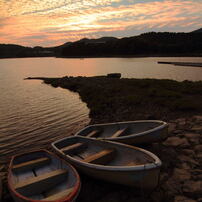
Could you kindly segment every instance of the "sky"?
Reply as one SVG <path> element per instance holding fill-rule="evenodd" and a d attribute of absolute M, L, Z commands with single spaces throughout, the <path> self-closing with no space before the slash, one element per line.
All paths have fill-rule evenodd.
<path fill-rule="evenodd" d="M 153 31 L 161 32 L 165 31 L 174 32 L 189 32 L 198 29 L 202 27 L 202 0 L 0 0 L 0 43 L 7 43 L 18 44 L 26 46 L 51 46 L 60 45 L 69 41 L 75 41 L 84 38 L 97 38 L 105 36 L 112 36 L 120 38 L 125 37 L 138 35 L 142 33 Z"/>

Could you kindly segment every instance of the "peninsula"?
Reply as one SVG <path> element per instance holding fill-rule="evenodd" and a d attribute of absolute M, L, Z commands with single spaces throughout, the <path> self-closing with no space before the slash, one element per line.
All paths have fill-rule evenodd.
<path fill-rule="evenodd" d="M 52 85 L 54 87 L 60 87 L 68 89 L 75 92 L 78 92 L 82 100 L 87 103 L 87 105 L 90 109 L 90 117 L 93 123 L 100 122 L 105 122 L 126 120 L 147 119 L 159 119 L 168 120 L 179 117 L 200 114 L 202 113 L 202 81 L 193 82 L 189 81 L 178 82 L 173 80 L 147 79 L 110 78 L 106 76 L 96 76 L 94 77 L 74 77 L 52 78 L 43 78 L 39 77 L 29 78 L 27 79 L 40 79 L 44 81 L 44 83 Z"/>

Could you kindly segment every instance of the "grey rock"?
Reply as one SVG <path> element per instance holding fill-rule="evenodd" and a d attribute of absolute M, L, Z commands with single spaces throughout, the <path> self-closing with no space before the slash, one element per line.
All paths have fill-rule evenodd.
<path fill-rule="evenodd" d="M 177 196 L 174 198 L 174 202 L 198 202 L 195 200 L 191 199 L 184 196 Z"/>
<path fill-rule="evenodd" d="M 186 138 L 172 137 L 171 137 L 167 138 L 167 139 L 163 144 L 167 146 L 168 146 L 179 147 L 177 146 L 185 147 L 189 146 L 189 144 Z"/>
<path fill-rule="evenodd" d="M 195 156 L 195 152 L 193 150 L 189 149 L 184 149 L 183 148 L 182 153 L 189 156 L 193 156 L 191 157 Z"/>
<path fill-rule="evenodd" d="M 194 151 L 197 153 L 202 153 L 202 144 L 200 145 L 198 145 L 194 147 Z"/>
<path fill-rule="evenodd" d="M 186 181 L 183 186 L 183 192 L 186 193 L 187 193 L 194 196 L 192 197 L 195 197 L 195 194 L 198 195 L 202 194 L 202 181 Z"/>
<path fill-rule="evenodd" d="M 180 194 L 182 191 L 182 187 L 180 181 L 178 180 L 174 177 L 170 177 L 166 182 L 164 187 L 166 191 L 170 193 L 169 196 L 170 194 L 175 195 Z"/>
<path fill-rule="evenodd" d="M 192 133 L 187 133 L 183 135 L 190 141 L 188 142 L 195 144 L 199 144 L 200 134 Z"/>
<path fill-rule="evenodd" d="M 171 132 L 175 131 L 177 124 L 175 123 L 169 123 L 168 132 L 168 134 L 173 133 Z"/>
<path fill-rule="evenodd" d="M 201 133 L 202 131 L 202 125 L 196 125 L 191 128 L 192 131 Z"/>
<path fill-rule="evenodd" d="M 198 166 L 199 164 L 196 160 L 186 155 L 179 155 L 178 159 L 179 157 L 179 159 L 182 163 L 186 162 L 187 163 L 193 167 L 194 166 Z"/>
<path fill-rule="evenodd" d="M 192 117 L 197 121 L 202 121 L 202 116 L 197 115 L 197 116 Z"/>
<path fill-rule="evenodd" d="M 188 170 L 176 168 L 174 170 L 173 176 L 175 179 L 180 181 L 183 182 L 190 179 L 191 178 L 191 174 Z"/>

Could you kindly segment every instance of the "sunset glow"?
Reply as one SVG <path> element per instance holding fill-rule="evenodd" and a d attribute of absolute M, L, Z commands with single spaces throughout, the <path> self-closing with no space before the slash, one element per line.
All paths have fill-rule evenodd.
<path fill-rule="evenodd" d="M 90 38 L 96 38 L 104 36 L 124 37 L 136 35 L 144 32 L 155 31 L 188 32 L 202 27 L 202 0 L 136 0 L 8 0 L 0 0 L 0 43 L 11 43 L 29 46 L 37 46 L 35 45 L 50 46 L 59 45 L 68 41 L 74 41 L 85 37 Z"/>

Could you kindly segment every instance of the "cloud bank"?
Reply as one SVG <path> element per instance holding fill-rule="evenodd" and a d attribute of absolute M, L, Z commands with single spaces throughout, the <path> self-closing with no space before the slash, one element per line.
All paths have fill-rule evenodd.
<path fill-rule="evenodd" d="M 0 43 L 13 43 L 31 46 L 41 45 L 48 46 L 58 45 L 68 41 L 74 41 L 84 37 L 93 38 L 104 36 L 109 36 L 122 37 L 136 35 L 143 32 L 154 31 L 183 31 L 187 32 L 202 27 L 202 0 L 160 0 L 156 1 L 121 0 L 8 0 L 0 0 Z"/>

